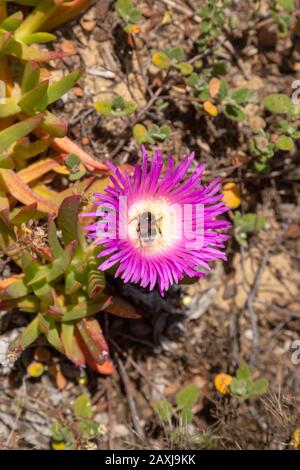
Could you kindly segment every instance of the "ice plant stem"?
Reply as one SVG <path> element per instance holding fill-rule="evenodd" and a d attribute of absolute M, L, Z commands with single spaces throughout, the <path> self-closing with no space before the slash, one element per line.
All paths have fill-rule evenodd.
<path fill-rule="evenodd" d="M 47 19 L 51 17 L 59 8 L 63 0 L 59 2 L 54 3 L 54 0 L 42 0 L 36 7 L 27 17 L 16 31 L 14 36 L 16 40 L 22 40 L 22 38 L 39 30 L 39 29 Z"/>

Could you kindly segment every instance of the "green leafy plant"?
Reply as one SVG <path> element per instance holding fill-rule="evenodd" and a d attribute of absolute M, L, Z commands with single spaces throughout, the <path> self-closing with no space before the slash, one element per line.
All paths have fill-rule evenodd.
<path fill-rule="evenodd" d="M 292 20 L 292 14 L 295 8 L 294 0 L 274 0 L 274 6 L 271 11 L 271 13 L 281 35 L 285 36 L 288 30 Z"/>
<path fill-rule="evenodd" d="M 134 101 L 125 101 L 120 95 L 111 100 L 103 100 L 96 103 L 95 106 L 96 110 L 101 114 L 108 117 L 121 117 L 128 116 L 134 113 L 136 109 L 137 105 Z"/>
<path fill-rule="evenodd" d="M 248 246 L 247 238 L 247 234 L 255 232 L 263 229 L 265 225 L 265 221 L 264 217 L 253 213 L 248 213 L 243 215 L 237 210 L 234 217 L 234 236 L 237 241 L 241 246 L 246 247 Z"/>
<path fill-rule="evenodd" d="M 80 164 L 81 162 L 79 157 L 75 154 L 71 154 L 65 159 L 65 164 L 69 169 L 71 173 L 69 176 L 69 180 L 72 181 L 76 181 L 82 178 L 86 174 L 86 170 L 84 169 L 80 169 Z"/>
<path fill-rule="evenodd" d="M 52 435 L 51 440 L 51 445 L 54 450 L 64 450 L 85 449 L 89 448 L 93 440 L 102 436 L 106 433 L 106 429 L 104 425 L 100 425 L 93 421 L 93 412 L 90 400 L 88 395 L 80 395 L 75 399 L 72 409 L 73 415 L 71 419 L 63 423 L 56 421 L 51 426 L 51 431 Z"/>
<path fill-rule="evenodd" d="M 139 10 L 135 7 L 134 6 L 132 0 L 117 0 L 115 4 L 115 7 L 116 11 L 125 23 L 124 30 L 129 33 L 136 32 L 136 26 L 141 16 L 141 14 Z"/>
<path fill-rule="evenodd" d="M 252 397 L 256 397 L 262 395 L 266 393 L 268 389 L 268 383 L 267 379 L 263 378 L 258 379 L 254 381 L 251 376 L 251 372 L 247 363 L 243 362 L 240 366 L 232 380 L 230 386 L 230 390 L 233 396 L 244 400 Z"/>
<path fill-rule="evenodd" d="M 208 432 L 196 434 L 192 434 L 189 430 L 189 424 L 191 424 L 194 418 L 193 408 L 198 402 L 200 396 L 199 387 L 195 384 L 188 384 L 179 391 L 176 395 L 174 404 L 164 398 L 154 403 L 154 410 L 157 414 L 164 425 L 166 436 L 169 441 L 171 448 L 187 448 L 183 446 L 195 449 L 212 449 L 214 446 L 214 437 Z"/>
<path fill-rule="evenodd" d="M 138 144 L 148 143 L 153 144 L 156 142 L 163 142 L 167 140 L 170 136 L 171 130 L 168 126 L 164 126 L 160 127 L 156 125 L 153 125 L 147 130 L 145 126 L 141 124 L 134 125 L 133 134 L 135 139 Z"/>
<path fill-rule="evenodd" d="M 217 38 L 220 37 L 225 21 L 224 10 L 230 3 L 230 1 L 224 0 L 220 2 L 216 0 L 209 0 L 200 8 L 199 15 L 201 19 L 199 29 L 200 27 L 200 35 L 197 41 L 199 52 L 203 52 L 207 48 L 213 45 Z"/>
<path fill-rule="evenodd" d="M 181 75 L 186 76 L 190 75 L 193 71 L 193 65 L 185 61 L 186 60 L 185 53 L 182 47 L 176 46 L 178 47 L 167 48 L 160 52 L 157 51 L 152 54 L 152 63 L 156 66 L 161 69 L 168 69 L 172 67 L 176 68 L 180 73 Z"/>

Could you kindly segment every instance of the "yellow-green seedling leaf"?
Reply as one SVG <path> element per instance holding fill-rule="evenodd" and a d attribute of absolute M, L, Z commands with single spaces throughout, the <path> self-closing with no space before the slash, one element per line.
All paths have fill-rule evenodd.
<path fill-rule="evenodd" d="M 295 7 L 295 5 L 294 0 L 275 0 L 275 2 L 288 12 L 290 13 L 294 11 Z"/>
<path fill-rule="evenodd" d="M 171 133 L 171 129 L 167 126 L 165 126 L 159 127 L 159 126 L 155 124 L 150 127 L 150 128 L 148 132 L 149 140 L 150 143 L 153 143 L 153 141 L 158 141 L 162 142 L 168 139 Z"/>
<path fill-rule="evenodd" d="M 41 44 L 55 41 L 57 38 L 54 34 L 43 32 L 38 32 L 36 33 L 30 34 L 21 38 L 23 43 L 28 45 L 37 44 Z"/>
<path fill-rule="evenodd" d="M 48 103 L 48 98 L 47 93 L 49 85 L 49 81 L 46 80 L 40 83 L 28 92 L 19 100 L 18 104 L 21 108 L 23 110 L 30 115 L 39 112 L 45 111 L 47 107 Z"/>
<path fill-rule="evenodd" d="M 169 401 L 165 400 L 166 399 L 162 399 L 157 401 L 154 403 L 154 410 L 158 415 L 163 422 L 168 423 L 170 422 L 172 416 L 173 410 L 172 406 Z"/>
<path fill-rule="evenodd" d="M 285 151 L 291 151 L 295 148 L 293 140 L 291 137 L 283 135 L 282 135 L 277 139 L 276 143 L 276 147 L 280 150 Z"/>
<path fill-rule="evenodd" d="M 132 0 L 117 0 L 115 6 L 116 11 L 121 18 L 126 22 L 131 23 L 135 23 L 139 20 L 141 15 L 139 9 L 135 8 L 132 2 Z"/>
<path fill-rule="evenodd" d="M 78 397 L 77 397 L 73 405 L 74 413 L 77 417 L 88 419 L 92 419 L 93 413 L 89 397 L 86 395 L 82 395 Z"/>
<path fill-rule="evenodd" d="M 34 361 L 35 362 L 30 363 L 27 368 L 27 372 L 30 377 L 37 378 L 43 375 L 45 369 L 42 363 Z"/>
<path fill-rule="evenodd" d="M 29 324 L 25 329 L 21 336 L 21 340 L 22 348 L 23 350 L 30 345 L 39 337 L 40 333 L 38 316 L 36 316 Z"/>
<path fill-rule="evenodd" d="M 133 101 L 125 101 L 121 96 L 117 96 L 112 100 L 103 100 L 96 103 L 95 107 L 97 111 L 105 116 L 114 117 L 123 117 L 134 113 L 138 105 Z"/>
<path fill-rule="evenodd" d="M 9 16 L 1 23 L 0 24 L 0 29 L 8 31 L 13 32 L 19 27 L 22 22 L 24 18 L 24 16 L 22 12 L 20 11 L 18 11 Z"/>
<path fill-rule="evenodd" d="M 38 63 L 36 62 L 30 61 L 26 63 L 24 70 L 21 87 L 22 93 L 22 95 L 24 95 L 30 91 L 38 85 L 40 78 L 40 67 Z"/>
<path fill-rule="evenodd" d="M 177 395 L 176 396 L 176 403 L 179 408 L 182 409 L 192 408 L 197 402 L 199 400 L 200 392 L 198 386 L 195 384 L 189 384 L 179 391 Z"/>
<path fill-rule="evenodd" d="M 252 383 L 250 386 L 250 392 L 251 396 L 258 396 L 262 395 L 266 393 L 268 389 L 268 380 L 264 378 L 260 378 Z"/>
<path fill-rule="evenodd" d="M 0 118 L 4 118 L 15 115 L 21 112 L 21 109 L 17 102 L 15 98 L 7 97 L 4 103 L 0 103 Z"/>
<path fill-rule="evenodd" d="M 78 168 L 80 164 L 80 160 L 81 161 L 78 155 L 74 154 L 70 154 L 65 160 L 65 165 L 71 170 L 75 168 L 75 167 Z"/>
<path fill-rule="evenodd" d="M 157 67 L 163 70 L 169 68 L 171 64 L 171 61 L 167 54 L 166 54 L 163 52 L 154 52 L 152 55 L 152 63 Z"/>
<path fill-rule="evenodd" d="M 75 449 L 75 439 L 71 431 L 60 423 L 56 422 L 51 425 L 52 440 L 51 445 L 54 450 L 70 450 Z"/>
<path fill-rule="evenodd" d="M 279 114 L 291 114 L 293 110 L 293 105 L 291 100 L 289 96 L 285 94 L 275 93 L 267 96 L 264 101 L 264 105 L 267 110 L 274 113 Z"/>
<path fill-rule="evenodd" d="M 240 212 L 236 212 L 236 214 L 234 220 L 234 226 L 239 229 L 240 232 L 249 233 L 257 231 L 263 229 L 265 225 L 265 218 L 262 216 L 258 215 L 254 213 L 249 213 L 242 215 L 241 216 Z"/>
<path fill-rule="evenodd" d="M 147 143 L 149 138 L 148 132 L 146 128 L 141 124 L 136 124 L 133 129 L 133 134 L 136 141 L 139 144 Z"/>
<path fill-rule="evenodd" d="M 173 63 L 178 63 L 184 61 L 185 57 L 185 54 L 183 48 L 179 46 L 175 46 L 177 47 L 168 48 L 164 51 L 169 58 L 170 58 Z"/>
<path fill-rule="evenodd" d="M 65 322 L 71 321 L 78 320 L 94 315 L 101 311 L 106 310 L 112 300 L 108 297 L 102 294 L 95 302 L 82 302 L 75 306 L 67 306 L 64 310 L 65 312 L 61 320 Z"/>
<path fill-rule="evenodd" d="M 86 174 L 86 170 L 84 169 L 82 170 L 80 170 L 76 172 L 70 174 L 69 176 L 69 180 L 75 182 L 73 181 L 77 181 L 83 178 Z"/>
<path fill-rule="evenodd" d="M 75 71 L 63 77 L 62 79 L 55 83 L 49 85 L 47 93 L 48 99 L 48 105 L 58 100 L 64 95 L 70 91 L 75 85 L 77 83 L 83 72 L 82 70 L 78 71 Z"/>
<path fill-rule="evenodd" d="M 252 94 L 252 90 L 248 88 L 240 88 L 233 90 L 230 94 L 231 99 L 236 102 L 235 103 L 239 104 L 243 104 L 247 102 L 251 96 Z"/>
<path fill-rule="evenodd" d="M 245 379 L 249 379 L 251 376 L 250 369 L 247 363 L 245 362 L 243 362 L 238 369 L 236 374 L 236 378 L 240 380 Z"/>
<path fill-rule="evenodd" d="M 190 75 L 193 71 L 193 66 L 192 64 L 183 62 L 183 63 L 178 64 L 177 68 L 178 68 L 181 74 L 181 75 L 186 76 Z"/>
<path fill-rule="evenodd" d="M 48 111 L 47 112 L 46 110 L 44 119 L 40 127 L 47 132 L 53 137 L 62 138 L 66 136 L 67 132 L 68 125 L 63 121 Z"/>
<path fill-rule="evenodd" d="M 45 115 L 41 114 L 40 115 L 27 119 L 19 123 L 15 124 L 4 130 L 0 131 L 0 153 L 7 149 L 14 143 L 19 139 L 27 135 L 33 131 L 41 122 L 44 116 Z"/>

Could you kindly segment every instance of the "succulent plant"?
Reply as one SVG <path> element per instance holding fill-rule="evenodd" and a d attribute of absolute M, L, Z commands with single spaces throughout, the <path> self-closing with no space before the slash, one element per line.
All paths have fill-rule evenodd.
<path fill-rule="evenodd" d="M 78 219 L 82 196 L 72 196 L 65 198 L 59 209 L 56 223 L 51 215 L 48 219 L 47 230 L 42 229 L 30 231 L 25 225 L 37 210 L 33 206 L 25 208 L 9 219 L 2 216 L 0 223 L 0 245 L 5 253 L 19 265 L 22 271 L 20 275 L 5 280 L 5 286 L 0 287 L 0 296 L 2 307 L 7 309 L 16 308 L 30 315 L 30 322 L 21 335 L 10 347 L 11 354 L 15 356 L 29 346 L 42 334 L 55 349 L 64 354 L 78 366 L 87 364 L 98 372 L 108 374 L 114 370 L 110 361 L 108 346 L 95 315 L 100 312 L 110 312 L 116 315 L 137 318 L 138 314 L 127 302 L 119 298 L 112 298 L 105 293 L 105 275 L 97 269 L 96 264 L 99 247 L 88 245 Z"/>

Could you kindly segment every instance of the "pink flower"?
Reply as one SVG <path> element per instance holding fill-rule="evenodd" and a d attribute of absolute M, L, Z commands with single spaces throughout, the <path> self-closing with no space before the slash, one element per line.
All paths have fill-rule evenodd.
<path fill-rule="evenodd" d="M 149 162 L 145 147 L 142 151 L 142 163 L 136 166 L 132 177 L 110 164 L 113 173 L 110 177 L 112 185 L 107 187 L 104 194 L 96 193 L 95 211 L 84 216 L 97 216 L 97 221 L 85 228 L 89 231 L 88 237 L 95 239 L 97 244 L 101 244 L 104 248 L 98 256 L 107 258 L 99 265 L 99 270 L 106 270 L 118 265 L 114 277 L 121 277 L 125 283 L 131 282 L 152 290 L 156 284 L 162 295 L 171 286 L 185 277 L 200 277 L 205 275 L 205 271 L 211 269 L 209 263 L 217 259 L 225 260 L 224 243 L 230 236 L 219 231 L 229 229 L 231 225 L 228 221 L 216 218 L 228 210 L 222 201 L 221 184 L 219 179 L 215 179 L 208 185 L 202 185 L 200 181 L 205 165 L 199 163 L 189 176 L 186 176 L 194 161 L 194 155 L 186 156 L 176 168 L 173 157 L 169 158 L 166 170 L 163 175 L 163 159 L 160 151 L 156 151 Z"/>

